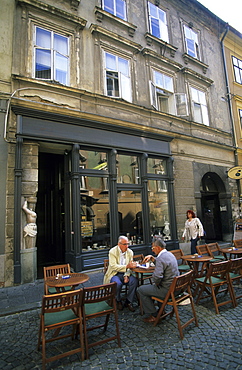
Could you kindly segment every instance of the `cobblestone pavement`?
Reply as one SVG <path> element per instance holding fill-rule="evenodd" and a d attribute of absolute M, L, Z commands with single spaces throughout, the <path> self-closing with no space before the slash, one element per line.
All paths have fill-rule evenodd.
<path fill-rule="evenodd" d="M 109 342 L 101 346 L 97 346 L 90 350 L 90 359 L 81 362 L 77 354 L 48 364 L 46 369 L 92 369 L 96 370 L 107 369 L 199 369 L 242 369 L 242 302 L 234 309 L 230 304 L 220 307 L 220 314 L 216 315 L 212 302 L 203 300 L 196 308 L 199 324 L 198 328 L 193 323 L 184 330 L 184 340 L 180 339 L 175 317 L 166 319 L 155 327 L 142 321 L 138 307 L 133 314 L 126 308 L 119 312 L 119 322 L 122 348 L 119 348 L 116 341 Z M 37 352 L 37 343 L 40 308 L 34 308 L 32 303 L 32 310 L 18 312 L 16 305 L 16 313 L 10 313 L 0 316 L 0 346 L 1 350 L 0 363 L 0 370 L 16 369 L 20 370 L 29 369 L 41 369 L 41 352 Z M 182 319 L 187 318 L 191 311 L 189 305 L 184 305 L 179 308 Z M 64 347 L 61 341 L 54 342 L 52 352 L 56 346 L 66 348 L 74 344 L 67 338 Z M 114 334 L 114 322 L 111 318 L 106 335 Z M 97 282 L 101 275 L 92 274 L 89 283 L 94 286 L 93 282 Z M 96 332 L 90 332 L 90 342 L 94 334 L 96 339 L 100 334 Z"/>

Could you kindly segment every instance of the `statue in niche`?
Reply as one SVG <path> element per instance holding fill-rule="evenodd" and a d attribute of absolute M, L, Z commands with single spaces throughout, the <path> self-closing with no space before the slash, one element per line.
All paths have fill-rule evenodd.
<path fill-rule="evenodd" d="M 34 210 L 35 203 L 34 201 L 30 202 L 29 200 L 29 209 L 28 207 L 28 203 L 26 199 L 22 207 L 22 208 L 26 215 L 26 219 L 27 223 L 24 228 L 24 237 L 26 241 L 26 248 L 29 248 L 34 247 L 36 235 L 37 235 L 37 227 L 36 223 L 37 215 L 35 211 Z"/>

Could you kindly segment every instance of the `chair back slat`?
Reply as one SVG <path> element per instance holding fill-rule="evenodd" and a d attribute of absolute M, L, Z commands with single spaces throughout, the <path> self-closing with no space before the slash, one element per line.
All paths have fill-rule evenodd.
<path fill-rule="evenodd" d="M 222 277 L 227 273 L 228 273 L 230 266 L 230 260 L 226 261 L 225 261 L 213 263 L 210 264 L 207 274 L 207 276 L 216 276 L 218 275 Z"/>
<path fill-rule="evenodd" d="M 42 305 L 42 313 L 44 314 L 52 312 L 58 312 L 70 309 L 75 309 L 73 308 L 78 307 L 82 304 L 83 294 L 83 289 L 79 289 L 81 290 L 77 290 L 60 294 L 61 293 L 50 295 L 45 295 L 43 296 Z"/>
<path fill-rule="evenodd" d="M 239 270 L 242 270 L 242 257 L 240 258 L 232 259 L 230 260 L 230 264 L 229 271 L 231 272 L 238 273 L 238 274 L 242 273 L 242 271 Z"/>
<path fill-rule="evenodd" d="M 44 272 L 44 279 L 55 276 L 58 274 L 67 274 L 71 272 L 70 269 L 70 265 L 68 264 L 64 264 L 62 265 L 57 265 L 45 267 L 43 268 Z"/>
<path fill-rule="evenodd" d="M 242 239 L 236 239 L 238 240 L 233 240 L 234 246 L 237 248 L 242 248 Z"/>
<path fill-rule="evenodd" d="M 98 286 L 84 288 L 84 303 L 96 303 L 105 300 L 109 300 L 114 298 L 115 297 L 117 285 L 115 281 L 114 283 L 106 284 Z"/>
<path fill-rule="evenodd" d="M 199 255 L 210 255 L 208 249 L 207 250 L 207 245 L 205 244 L 203 245 L 197 245 L 196 248 Z"/>
<path fill-rule="evenodd" d="M 192 284 L 191 283 L 193 278 L 193 270 L 189 271 L 188 272 L 173 278 L 173 281 L 170 290 L 177 291 L 182 291 L 186 290 L 187 287 Z"/>

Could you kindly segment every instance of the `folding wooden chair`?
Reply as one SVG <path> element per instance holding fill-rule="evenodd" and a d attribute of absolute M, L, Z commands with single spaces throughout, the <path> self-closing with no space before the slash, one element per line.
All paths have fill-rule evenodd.
<path fill-rule="evenodd" d="M 192 283 L 193 277 L 193 272 L 192 270 L 179 276 L 173 278 L 173 281 L 168 292 L 164 300 L 156 297 L 152 297 L 152 299 L 158 302 L 161 302 L 162 304 L 159 309 L 158 314 L 154 323 L 155 327 L 161 318 L 162 319 L 169 315 L 172 317 L 175 311 L 178 328 L 180 335 L 181 339 L 184 339 L 183 329 L 193 322 L 195 322 L 195 325 L 198 326 L 197 316 L 196 315 L 195 308 L 191 291 L 190 287 Z M 192 312 L 192 318 L 191 318 L 183 324 L 181 324 L 178 308 L 180 303 L 188 299 L 190 301 Z M 170 311 L 165 314 L 165 308 L 167 304 L 174 308 Z"/>
<path fill-rule="evenodd" d="M 226 260 L 226 259 L 221 251 L 217 242 L 213 243 L 211 243 L 207 244 L 207 248 L 208 252 L 213 258 L 221 261 Z"/>
<path fill-rule="evenodd" d="M 42 344 L 42 364 L 44 370 L 47 362 L 48 363 L 80 352 L 82 360 L 84 360 L 84 345 L 82 321 L 81 307 L 83 298 L 83 289 L 69 292 L 50 295 L 44 295 L 42 301 L 42 306 L 40 318 L 40 324 L 38 342 L 38 349 L 39 351 Z M 73 339 L 76 332 L 78 326 L 80 337 L 78 348 L 77 348 L 64 352 L 65 346 L 61 349 L 61 353 L 47 358 L 46 353 L 46 343 L 51 342 L 69 337 Z M 70 334 L 59 335 L 61 328 L 71 325 L 74 326 Z M 49 337 L 48 332 L 55 329 L 55 334 L 51 337 Z"/>
<path fill-rule="evenodd" d="M 119 332 L 118 317 L 116 305 L 116 288 L 117 284 L 115 283 L 106 284 L 92 287 L 84 288 L 84 296 L 82 309 L 83 313 L 83 320 L 84 336 L 86 352 L 86 358 L 90 357 L 89 356 L 88 351 L 90 347 L 103 344 L 110 341 L 117 339 L 119 347 L 121 347 L 120 334 Z M 111 314 L 113 314 L 115 320 L 116 334 L 110 337 L 95 341 L 96 342 L 89 343 L 87 332 L 94 329 L 103 328 L 105 333 L 107 328 L 109 320 Z M 105 318 L 105 322 L 90 327 L 89 328 L 87 324 L 90 320 L 102 317 L 103 315 Z"/>
<path fill-rule="evenodd" d="M 209 297 L 213 296 L 212 297 L 215 308 L 216 313 L 219 314 L 219 307 L 232 302 L 233 307 L 237 306 L 236 305 L 232 286 L 231 281 L 229 277 L 230 261 L 223 261 L 215 263 L 211 263 L 205 277 L 197 278 L 196 277 L 195 282 L 198 286 L 199 290 L 197 299 L 195 304 L 198 304 L 201 299 Z M 230 300 L 223 301 L 219 303 L 217 301 L 217 294 L 225 290 L 219 289 L 223 286 L 226 286 L 230 295 Z M 202 296 L 204 292 L 207 295 Z"/>
<path fill-rule="evenodd" d="M 64 274 L 62 275 L 68 274 L 71 272 L 69 264 L 63 264 L 61 265 L 57 265 L 45 267 L 43 267 L 44 277 L 44 289 L 45 295 L 49 294 L 53 294 L 57 293 L 57 292 L 56 288 L 52 287 L 48 287 L 46 283 L 46 279 L 49 277 L 54 277 L 58 275 L 56 274 Z M 70 286 L 64 288 L 66 289 L 64 290 L 68 291 L 72 289 L 72 287 L 68 287 Z"/>
<path fill-rule="evenodd" d="M 184 256 L 184 254 L 182 250 L 180 249 L 176 249 L 174 250 L 170 250 L 170 252 L 174 255 L 178 262 L 178 268 L 181 273 L 183 273 L 187 272 L 191 270 L 190 266 L 185 262 L 182 260 L 182 256 Z"/>
<path fill-rule="evenodd" d="M 232 259 L 230 260 L 229 277 L 231 281 L 234 295 L 236 306 L 238 303 L 238 298 L 239 300 L 242 296 L 242 294 L 238 295 L 236 295 L 236 289 L 235 291 L 236 286 L 234 286 L 234 283 L 241 284 L 242 274 L 242 257 L 240 258 Z"/>
<path fill-rule="evenodd" d="M 236 239 L 238 240 L 233 240 L 234 247 L 238 248 L 242 248 L 242 239 Z"/>

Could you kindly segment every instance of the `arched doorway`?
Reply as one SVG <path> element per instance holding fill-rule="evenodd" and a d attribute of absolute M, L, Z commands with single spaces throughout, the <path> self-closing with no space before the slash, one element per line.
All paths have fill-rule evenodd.
<path fill-rule="evenodd" d="M 201 181 L 201 203 L 202 217 L 204 228 L 206 234 L 205 238 L 207 243 L 210 242 L 223 240 L 223 217 L 222 212 L 227 210 L 227 205 L 222 201 L 223 204 L 221 205 L 222 194 L 225 194 L 225 187 L 222 180 L 216 173 L 208 172 L 203 177 Z"/>

